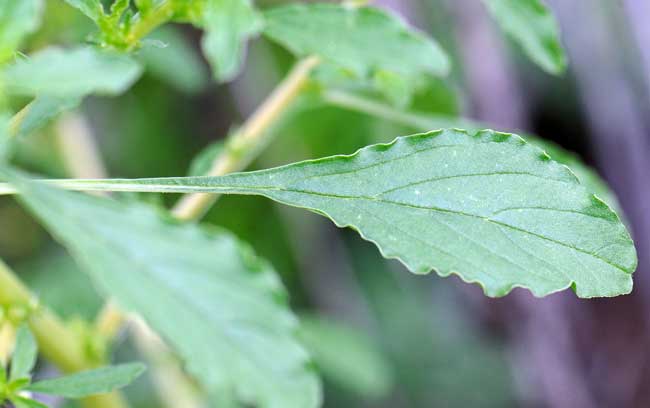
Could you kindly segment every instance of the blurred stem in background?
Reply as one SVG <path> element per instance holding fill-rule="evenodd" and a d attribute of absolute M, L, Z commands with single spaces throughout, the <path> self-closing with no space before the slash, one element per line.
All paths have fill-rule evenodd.
<path fill-rule="evenodd" d="M 223 152 L 215 158 L 207 176 L 217 176 L 244 169 L 254 159 L 269 142 L 272 133 L 267 131 L 279 118 L 296 98 L 308 80 L 311 70 L 319 64 L 319 58 L 312 56 L 299 61 L 279 85 L 250 117 L 239 130 L 227 139 Z M 201 218 L 217 199 L 219 195 L 198 193 L 183 196 L 172 210 L 174 216 L 183 220 L 195 220 Z"/>
<path fill-rule="evenodd" d="M 0 261 L 0 303 L 10 308 L 24 307 L 24 317 L 28 322 L 38 342 L 41 353 L 64 372 L 76 372 L 93 368 L 102 363 L 88 354 L 88 349 L 82 337 L 68 326 L 53 313 L 36 302 L 36 298 L 7 265 Z M 113 393 L 85 398 L 82 402 L 84 406 L 98 408 L 120 408 L 128 406 L 122 395 L 118 391 Z M 12 118 L 10 130 L 11 136 L 15 133 L 31 106 L 28 105 Z"/>

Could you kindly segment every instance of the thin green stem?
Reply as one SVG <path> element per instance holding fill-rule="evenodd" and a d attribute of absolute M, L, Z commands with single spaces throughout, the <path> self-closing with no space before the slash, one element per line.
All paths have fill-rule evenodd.
<path fill-rule="evenodd" d="M 173 1 L 167 0 L 153 9 L 153 10 L 145 14 L 132 25 L 126 37 L 127 44 L 129 44 L 130 49 L 135 48 L 140 40 L 150 33 L 158 27 L 171 19 L 174 13 L 174 8 Z"/>
<path fill-rule="evenodd" d="M 34 310 L 29 314 L 28 323 L 38 343 L 41 354 L 48 360 L 65 372 L 74 372 L 86 370 L 95 367 L 97 363 L 89 360 L 85 352 L 86 348 L 80 337 L 70 329 L 53 313 L 43 306 L 36 306 L 36 299 L 5 263 L 0 260 L 0 304 L 7 305 L 21 305 Z M 119 393 L 112 393 L 88 398 L 83 401 L 84 406 L 88 408 L 126 408 L 127 404 Z"/>
<path fill-rule="evenodd" d="M 385 104 L 349 93 L 344 91 L 326 90 L 321 93 L 321 99 L 329 104 L 343 108 L 363 113 L 422 131 L 426 131 L 435 129 L 460 127 L 465 128 L 473 128 L 486 127 L 467 119 L 443 115 L 439 115 L 416 112 L 406 112 L 398 110 L 389 105 Z"/>

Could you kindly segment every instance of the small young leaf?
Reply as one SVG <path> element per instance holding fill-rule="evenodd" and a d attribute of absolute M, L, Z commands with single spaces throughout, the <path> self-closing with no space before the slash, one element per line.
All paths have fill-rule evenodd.
<path fill-rule="evenodd" d="M 29 183 L 16 178 L 25 202 L 66 245 L 101 290 L 117 300 L 123 309 L 137 312 L 174 347 L 186 362 L 188 369 L 210 394 L 235 394 L 242 402 L 269 407 L 305 408 L 318 406 L 320 397 L 318 381 L 308 366 L 308 356 L 295 337 L 297 322 L 287 305 L 286 292 L 271 266 L 256 257 L 250 249 L 223 230 L 202 229 L 195 225 L 178 225 L 159 216 L 151 208 L 135 202 L 123 203 L 91 196 L 60 191 L 37 183 Z"/>
<path fill-rule="evenodd" d="M 553 16 L 540 0 L 483 0 L 492 15 L 506 33 L 519 43 L 527 55 L 544 70 L 552 74 L 561 74 L 566 68 L 567 60 L 559 38 L 559 27 Z"/>
<path fill-rule="evenodd" d="M 392 383 L 392 374 L 389 367 L 389 363 L 379 351 L 376 344 L 362 332 L 346 325 L 314 316 L 301 316 L 301 321 L 299 333 L 301 339 L 313 357 L 315 363 L 324 376 L 339 385 L 368 398 L 378 398 L 386 395 L 390 390 Z"/>
<path fill-rule="evenodd" d="M 176 6 L 175 20 L 189 22 L 205 31 L 201 43 L 203 52 L 210 63 L 215 77 L 219 81 L 228 81 L 237 75 L 240 70 L 245 53 L 247 41 L 259 32 L 262 26 L 262 19 L 250 0 L 200 0 L 196 1 L 180 1 Z"/>
<path fill-rule="evenodd" d="M 136 61 L 127 56 L 100 51 L 90 47 L 81 47 L 68 50 L 53 48 L 46 49 L 7 67 L 2 74 L 5 88 L 9 93 L 24 95 L 44 95 L 74 97 L 93 93 L 115 95 L 123 92 L 140 76 L 141 68 Z"/>
<path fill-rule="evenodd" d="M 338 156 L 303 162 L 267 170 L 214 177 L 97 181 L 70 181 L 65 184 L 82 188 L 121 189 L 133 191 L 182 192 L 208 192 L 262 195 L 286 204 L 311 210 L 331 218 L 338 226 L 355 228 L 365 238 L 375 243 L 385 257 L 398 259 L 414 273 L 422 274 L 434 269 L 442 276 L 457 274 L 465 281 L 480 284 L 488 296 L 503 296 L 516 287 L 528 288 L 535 296 L 543 296 L 571 287 L 582 298 L 613 296 L 630 293 L 632 286 L 632 276 L 637 264 L 635 247 L 624 225 L 610 208 L 581 185 L 568 168 L 555 162 L 543 151 L 528 144 L 518 136 L 490 131 L 471 133 L 458 130 L 443 130 L 396 139 L 393 143 L 369 146 L 350 156 Z"/>
<path fill-rule="evenodd" d="M 0 64 L 12 56 L 25 36 L 35 31 L 40 23 L 43 5 L 43 0 L 0 0 Z"/>
<path fill-rule="evenodd" d="M 103 7 L 100 0 L 63 0 L 72 6 L 80 10 L 84 14 L 94 21 L 98 21 L 102 16 L 104 12 Z"/>
<path fill-rule="evenodd" d="M 20 396 L 14 396 L 11 401 L 16 408 L 48 408 L 47 405 L 29 398 L 24 397 Z"/>
<path fill-rule="evenodd" d="M 247 40 L 259 32 L 262 21 L 258 13 L 253 7 L 250 0 L 207 0 L 203 13 L 201 26 L 206 30 L 201 45 L 205 56 L 211 64 L 215 78 L 221 81 L 227 81 L 233 78 L 239 73 L 245 53 Z"/>
<path fill-rule="evenodd" d="M 373 7 L 364 7 L 354 8 L 341 5 L 324 3 L 294 4 L 273 8 L 265 12 L 266 23 L 264 34 L 271 39 L 281 44 L 298 56 L 318 55 L 326 61 L 352 72 L 359 77 L 369 78 L 378 72 L 389 72 L 405 77 L 412 78 L 424 73 L 436 75 L 446 75 L 450 69 L 449 58 L 434 41 L 418 31 L 409 27 L 394 15 Z"/>
<path fill-rule="evenodd" d="M 17 331 L 15 348 L 11 362 L 10 377 L 10 381 L 17 380 L 23 378 L 29 378 L 32 370 L 36 362 L 38 352 L 36 342 L 30 330 L 26 325 L 22 325 Z"/>
<path fill-rule="evenodd" d="M 104 367 L 98 369 L 81 372 L 54 379 L 40 381 L 32 384 L 26 388 L 29 391 L 60 396 L 68 398 L 82 398 L 88 396 L 106 393 L 127 386 L 141 375 L 145 370 L 145 365 L 138 363 L 126 364 Z"/>

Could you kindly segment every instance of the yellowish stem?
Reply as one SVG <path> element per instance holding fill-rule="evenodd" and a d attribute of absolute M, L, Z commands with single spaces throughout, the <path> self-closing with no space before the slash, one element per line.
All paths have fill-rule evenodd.
<path fill-rule="evenodd" d="M 73 177 L 80 178 L 107 178 L 107 173 L 89 125 L 85 119 L 79 113 L 67 113 L 60 118 L 56 123 L 56 132 L 59 151 L 63 160 L 67 173 Z"/>
<path fill-rule="evenodd" d="M 309 74 L 319 62 L 319 57 L 312 56 L 299 61 L 296 65 L 282 82 L 244 124 L 227 142 L 224 152 L 215 159 L 207 175 L 216 176 L 240 170 L 246 167 L 263 146 L 268 142 L 265 138 L 266 132 L 288 107 L 298 95 L 308 80 Z M 202 217 L 216 200 L 218 196 L 214 194 L 196 193 L 183 196 L 172 210 L 174 216 L 182 220 L 194 220 Z"/>
<path fill-rule="evenodd" d="M 174 13 L 174 8 L 173 1 L 167 0 L 145 15 L 134 23 L 129 32 L 126 38 L 127 42 L 132 48 L 136 47 L 139 41 L 159 26 L 171 19 Z"/>
<path fill-rule="evenodd" d="M 87 358 L 84 345 L 80 338 L 71 330 L 54 314 L 46 308 L 39 306 L 36 311 L 31 314 L 28 320 L 31 329 L 38 343 L 41 354 L 48 360 L 65 372 L 74 372 L 86 370 L 94 367 L 95 363 Z M 26 286 L 20 282 L 6 264 L 0 261 L 0 304 L 9 305 L 24 305 L 31 308 L 36 304 L 35 299 Z M 118 392 L 89 398 L 83 401 L 84 406 L 88 408 L 126 408 L 127 404 Z"/>
<path fill-rule="evenodd" d="M 16 334 L 14 326 L 8 321 L 3 321 L 5 322 L 0 323 L 0 369 L 4 369 L 7 367 L 9 360 L 14 348 L 15 342 L 15 336 Z"/>

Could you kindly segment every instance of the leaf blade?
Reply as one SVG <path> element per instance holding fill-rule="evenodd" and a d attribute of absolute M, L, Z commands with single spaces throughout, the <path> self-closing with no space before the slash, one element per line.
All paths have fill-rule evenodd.
<path fill-rule="evenodd" d="M 376 244 L 384 257 L 398 259 L 414 273 L 426 273 L 435 269 L 442 277 L 456 274 L 466 281 L 480 284 L 488 296 L 503 296 L 516 287 L 528 288 L 535 296 L 544 296 L 573 286 L 578 297 L 614 296 L 629 293 L 632 287 L 631 275 L 636 268 L 636 250 L 627 230 L 618 217 L 607 205 L 582 186 L 568 168 L 554 161 L 543 151 L 528 144 L 518 136 L 491 131 L 471 133 L 458 130 L 444 130 L 400 138 L 391 143 L 368 146 L 354 154 L 301 162 L 273 169 L 215 177 L 67 182 L 70 186 L 142 191 L 239 193 L 262 195 L 285 204 L 308 209 L 331 218 L 339 227 L 352 227 L 366 239 Z"/>
<path fill-rule="evenodd" d="M 539 0 L 483 0 L 489 11 L 505 33 L 515 40 L 529 57 L 544 70 L 549 73 L 557 75 L 565 71 L 567 64 L 567 59 L 559 38 L 559 30 L 557 22 L 544 4 Z"/>
<path fill-rule="evenodd" d="M 434 40 L 403 22 L 398 16 L 374 7 L 356 7 L 327 3 L 297 3 L 272 8 L 265 11 L 264 35 L 283 46 L 298 57 L 319 56 L 324 63 L 314 72 L 314 79 L 329 86 L 360 86 L 378 91 L 397 104 L 407 104 L 415 90 L 422 86 L 425 75 L 446 76 L 450 70 L 450 62 L 448 56 Z"/>
<path fill-rule="evenodd" d="M 288 308 L 284 288 L 270 265 L 256 257 L 251 250 L 225 231 L 218 229 L 201 229 L 194 225 L 180 225 L 155 213 L 151 208 L 134 202 L 122 203 L 90 196 L 59 191 L 14 177 L 8 173 L 24 194 L 24 201 L 67 246 L 101 291 L 114 297 L 122 309 L 137 312 L 173 346 L 186 363 L 189 370 L 211 395 L 235 394 L 245 402 L 271 407 L 317 407 L 320 396 L 318 382 L 308 366 L 308 356 L 295 338 L 296 320 Z M 72 216 L 62 218 L 61 211 Z"/>
<path fill-rule="evenodd" d="M 11 365 L 10 374 L 10 382 L 21 378 L 29 378 L 32 370 L 36 362 L 38 352 L 36 342 L 29 328 L 25 325 L 21 325 L 16 334 L 16 343 Z"/>
<path fill-rule="evenodd" d="M 44 404 L 29 398 L 17 396 L 12 398 L 12 401 L 16 407 L 17 408 L 49 408 Z"/>
<path fill-rule="evenodd" d="M 203 25 L 205 32 L 201 42 L 202 50 L 212 66 L 214 77 L 221 82 L 233 79 L 240 71 L 246 51 L 246 44 L 248 40 L 259 32 L 262 26 L 262 19 L 249 0 L 208 0 L 207 4 L 203 13 Z"/>
<path fill-rule="evenodd" d="M 43 6 L 42 0 L 24 0 L 20 1 L 6 0 L 0 0 L 0 63 L 11 57 L 26 36 L 36 30 L 40 22 Z"/>
<path fill-rule="evenodd" d="M 57 48 L 50 48 L 37 52 L 28 59 L 19 61 L 5 68 L 3 74 L 7 92 L 12 94 L 36 96 L 45 95 L 60 97 L 82 96 L 92 93 L 112 95 L 124 92 L 140 76 L 142 69 L 136 61 L 127 56 L 100 51 L 89 47 L 81 47 L 67 50 Z"/>
<path fill-rule="evenodd" d="M 26 389 L 33 392 L 60 396 L 68 398 L 82 398 L 88 396 L 107 393 L 117 389 L 122 388 L 128 385 L 141 375 L 146 369 L 144 365 L 139 363 L 131 363 L 104 367 L 98 369 L 85 371 L 54 379 L 38 381 L 30 385 Z"/>
<path fill-rule="evenodd" d="M 175 18 L 178 21 L 189 22 L 205 31 L 201 41 L 202 51 L 212 67 L 214 77 L 220 82 L 225 82 L 234 78 L 240 71 L 246 51 L 246 45 L 249 39 L 258 34 L 262 27 L 262 19 L 260 14 L 255 8 L 251 0 L 201 0 L 194 2 L 180 2 L 177 6 Z"/>
<path fill-rule="evenodd" d="M 418 72 L 426 72 L 436 75 L 446 75 L 449 70 L 449 62 L 447 57 L 437 44 L 431 39 L 409 27 L 397 17 L 375 7 L 363 7 L 353 8 L 327 3 L 315 3 L 311 4 L 292 4 L 265 10 L 266 25 L 264 29 L 264 35 L 283 45 L 296 55 L 303 56 L 314 54 L 363 76 L 367 75 L 373 70 L 385 69 L 387 71 L 408 75 Z M 399 50 L 401 59 L 395 59 L 394 54 L 386 50 Z M 378 42 L 382 47 L 377 47 Z"/>
<path fill-rule="evenodd" d="M 72 7 L 76 8 L 92 20 L 96 22 L 103 16 L 104 12 L 102 4 L 99 0 L 63 0 Z"/>

